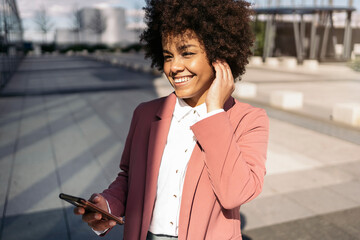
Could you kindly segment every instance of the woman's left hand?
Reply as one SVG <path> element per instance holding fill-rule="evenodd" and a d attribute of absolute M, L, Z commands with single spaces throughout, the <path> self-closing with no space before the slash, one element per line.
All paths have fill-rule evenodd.
<path fill-rule="evenodd" d="M 216 73 L 215 79 L 209 89 L 205 102 L 207 107 L 207 111 L 210 112 L 218 109 L 222 109 L 225 103 L 235 89 L 234 79 L 231 70 L 229 66 L 226 62 L 217 61 L 212 63 Z"/>

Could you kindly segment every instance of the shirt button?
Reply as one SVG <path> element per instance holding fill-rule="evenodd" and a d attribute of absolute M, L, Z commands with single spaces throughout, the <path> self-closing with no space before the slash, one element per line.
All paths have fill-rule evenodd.
<path fill-rule="evenodd" d="M 189 151 L 187 150 L 189 149 L 185 149 L 185 152 Z"/>
<path fill-rule="evenodd" d="M 196 112 L 196 110 L 194 110 L 193 113 L 194 115 Z"/>
<path fill-rule="evenodd" d="M 173 196 L 176 198 L 177 198 L 177 195 L 174 194 Z"/>
<path fill-rule="evenodd" d="M 173 222 L 170 222 L 171 225 L 173 225 Z"/>
<path fill-rule="evenodd" d="M 180 170 L 176 170 L 176 173 L 180 172 L 178 171 Z"/>

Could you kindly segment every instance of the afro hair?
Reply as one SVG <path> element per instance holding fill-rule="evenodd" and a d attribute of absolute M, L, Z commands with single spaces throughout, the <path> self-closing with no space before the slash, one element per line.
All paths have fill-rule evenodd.
<path fill-rule="evenodd" d="M 162 47 L 162 38 L 170 35 L 182 35 L 188 30 L 193 31 L 198 39 L 203 45 L 207 56 L 210 63 L 216 60 L 225 60 L 229 65 L 232 71 L 234 78 L 239 78 L 245 71 L 245 67 L 251 54 L 251 48 L 254 39 L 250 23 L 250 19 L 252 14 L 249 3 L 243 0 L 147 0 L 145 9 L 145 20 L 147 27 L 140 37 L 141 41 L 144 45 L 146 53 L 146 58 L 152 59 L 152 66 L 163 72 L 164 61 Z"/>

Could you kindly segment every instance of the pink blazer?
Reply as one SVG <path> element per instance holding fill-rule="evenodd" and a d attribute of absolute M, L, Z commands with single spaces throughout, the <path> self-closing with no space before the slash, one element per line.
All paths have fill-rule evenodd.
<path fill-rule="evenodd" d="M 184 184 L 180 210 L 179 225 L 179 239 L 200 240 L 241 239 L 240 218 L 240 206 L 254 198 L 261 192 L 265 173 L 265 165 L 268 137 L 268 118 L 264 110 L 240 102 L 230 97 L 224 107 L 225 112 L 217 114 L 198 122 L 191 127 L 197 140 L 197 144 L 189 161 Z M 124 240 L 142 240 L 146 238 L 150 223 L 156 195 L 157 180 L 160 164 L 168 133 L 177 96 L 173 93 L 166 97 L 140 104 L 135 110 L 121 160 L 120 167 L 122 171 L 110 186 L 101 194 L 108 200 L 112 213 L 118 216 L 126 216 L 124 231 Z"/>

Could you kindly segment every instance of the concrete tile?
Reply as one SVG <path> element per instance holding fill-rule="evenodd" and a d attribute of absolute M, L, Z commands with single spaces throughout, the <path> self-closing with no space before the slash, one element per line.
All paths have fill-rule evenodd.
<path fill-rule="evenodd" d="M 68 104 L 68 109 L 69 107 L 70 112 L 75 113 L 79 111 L 80 110 L 89 110 L 89 107 L 86 101 L 81 97 L 77 95 L 76 98 L 71 101 L 71 104 Z"/>
<path fill-rule="evenodd" d="M 360 150 L 360 146 L 355 144 L 319 133 L 284 122 L 274 119 L 270 119 L 270 125 L 269 150 L 280 148 L 280 147 L 290 152 L 294 152 L 302 155 L 324 165 L 332 165 L 349 162 L 353 162 L 359 160 Z"/>
<path fill-rule="evenodd" d="M 241 211 L 246 217 L 247 224 L 244 229 L 248 229 L 247 230 L 285 222 L 297 219 L 308 217 L 313 215 L 313 212 L 287 197 L 287 196 L 281 194 L 277 195 L 264 198 L 259 198 L 255 199 L 241 207 Z"/>
<path fill-rule="evenodd" d="M 66 163 L 70 160 L 83 153 L 83 152 L 88 150 L 88 147 L 78 127 L 73 125 L 69 125 L 69 126 L 52 134 L 52 142 L 54 149 L 55 155 L 60 168 L 62 164 Z"/>
<path fill-rule="evenodd" d="M 330 222 L 338 228 L 339 228 L 344 232 L 351 235 L 352 239 L 359 239 L 360 233 L 360 217 L 359 219 L 360 213 L 360 207 L 356 207 L 358 208 L 354 208 L 334 213 L 321 216 L 323 219 Z M 343 239 L 342 237 L 338 239 Z"/>
<path fill-rule="evenodd" d="M 40 114 L 40 115 L 32 117 L 30 117 L 26 119 L 23 118 L 21 121 L 19 137 L 20 137 L 19 142 L 32 142 L 40 139 L 45 138 L 48 136 L 48 128 L 45 114 Z"/>
<path fill-rule="evenodd" d="M 339 184 L 335 185 L 327 186 L 326 188 L 338 194 L 344 198 L 356 202 L 360 207 L 360 181 L 356 180 L 357 181 L 352 181 Z"/>
<path fill-rule="evenodd" d="M 60 175 L 61 187 L 64 192 L 73 195 L 78 195 L 88 199 L 93 192 L 100 192 L 107 187 L 109 182 L 104 175 L 101 167 L 98 162 L 94 159 L 88 151 L 74 158 L 63 164 L 59 167 L 58 171 Z"/>
<path fill-rule="evenodd" d="M 340 239 L 349 240 L 358 239 L 358 235 L 354 235 L 347 229 L 343 228 L 343 225 L 349 224 L 352 225 L 352 221 L 345 216 L 340 213 L 338 213 L 323 215 L 307 218 L 297 220 L 265 227 L 256 229 L 242 231 L 249 239 L 264 240 L 286 240 L 290 239 L 309 240 L 318 239 L 327 240 Z M 332 222 L 331 219 L 340 219 L 344 221 L 344 223 L 337 225 Z M 358 224 L 358 220 L 354 222 Z"/>
<path fill-rule="evenodd" d="M 109 182 L 112 182 L 116 177 L 120 170 L 119 166 L 123 149 L 123 144 L 119 143 L 120 142 L 115 142 L 113 146 L 110 147 L 97 156 L 96 156 L 98 160 L 104 171 L 104 173 Z"/>
<path fill-rule="evenodd" d="M 0 119 L 2 119 L 4 117 L 9 117 L 18 116 L 20 113 L 21 115 L 23 104 L 23 99 L 21 98 L 0 98 Z"/>
<path fill-rule="evenodd" d="M 23 213 L 27 213 L 47 209 L 51 209 L 60 207 L 58 203 L 52 200 L 57 197 L 59 191 L 56 174 L 56 170 L 51 150 L 49 139 L 46 139 L 38 142 L 21 150 L 16 153 L 15 158 L 13 174 L 11 181 L 11 186 L 9 196 L 9 200 L 7 212 L 8 215 L 13 215 Z"/>
<path fill-rule="evenodd" d="M 264 181 L 264 183 L 262 191 L 259 196 L 255 197 L 258 198 L 263 198 L 271 196 L 278 194 L 270 185 L 267 180 L 267 176 L 265 176 Z"/>
<path fill-rule="evenodd" d="M 76 97 L 73 95 L 67 95 L 60 98 L 58 97 L 60 96 L 44 96 L 44 111 L 48 111 L 46 112 L 50 115 L 55 114 L 64 114 L 69 113 L 68 103 L 69 104 L 70 104 L 74 101 L 76 101 Z"/>
<path fill-rule="evenodd" d="M 4 126 L 0 126 L 0 161 L 2 161 L 2 159 L 7 157 L 13 154 L 16 148 L 18 137 L 19 131 L 19 121 L 16 121 L 12 124 L 6 125 Z"/>
<path fill-rule="evenodd" d="M 23 114 L 30 114 L 33 112 L 43 111 L 44 108 L 42 96 L 32 96 L 28 97 L 25 97 L 24 100 L 23 110 Z"/>
<path fill-rule="evenodd" d="M 343 164 L 337 166 L 337 167 L 342 170 L 350 174 L 356 179 L 360 180 L 360 160 L 357 160 L 359 161 Z"/>
<path fill-rule="evenodd" d="M 66 226 L 62 209 L 57 209 L 53 210 L 45 211 L 28 214 L 24 214 L 8 217 L 4 220 L 4 227 L 2 235 L 2 240 L 15 240 L 24 239 L 28 240 L 51 239 L 61 239 L 65 240 L 68 239 Z"/>
<path fill-rule="evenodd" d="M 348 199 L 326 188 L 318 188 L 286 194 L 286 196 L 306 208 L 310 210 L 317 215 L 322 214 L 348 209 L 359 206 L 359 204 L 354 201 Z"/>
<path fill-rule="evenodd" d="M 0 148 L 4 146 L 4 145 L 13 144 L 16 140 L 18 136 L 19 121 L 4 121 L 2 124 L 0 119 Z"/>
<path fill-rule="evenodd" d="M 267 164 L 266 162 L 267 175 L 277 174 L 282 173 L 312 169 L 319 167 L 324 165 L 312 158 L 310 158 L 300 152 L 296 152 L 285 148 L 280 145 L 275 146 L 270 144 L 268 152 Z"/>
<path fill-rule="evenodd" d="M 81 129 L 83 134 L 89 145 L 93 145 L 105 138 L 107 138 L 111 133 L 111 131 L 96 114 L 91 116 L 78 122 L 77 123 Z"/>
<path fill-rule="evenodd" d="M 286 193 L 327 186 L 350 181 L 354 178 L 351 175 L 341 170 L 334 166 L 335 167 L 331 167 L 315 169 L 310 170 L 293 172 L 282 174 L 271 175 L 266 178 L 270 187 L 279 193 Z"/>
<path fill-rule="evenodd" d="M 0 205 L 0 211 L 3 212 L 6 198 L 9 182 L 10 181 L 11 167 L 13 159 L 13 154 L 10 155 L 1 159 L 0 160 Z"/>

